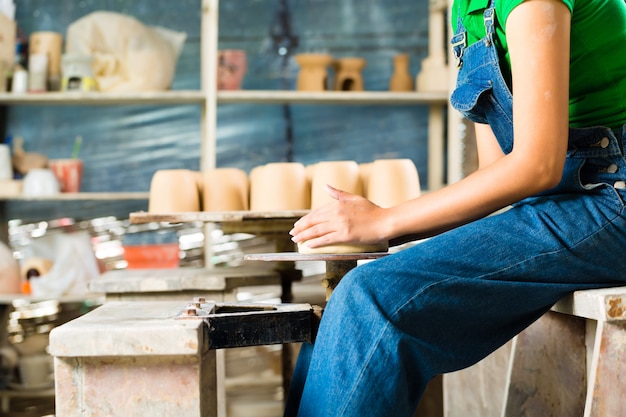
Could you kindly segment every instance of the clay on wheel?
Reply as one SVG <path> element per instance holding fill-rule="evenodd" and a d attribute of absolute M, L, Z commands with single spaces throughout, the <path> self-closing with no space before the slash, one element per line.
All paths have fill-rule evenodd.
<path fill-rule="evenodd" d="M 388 243 L 384 243 L 374 244 L 341 244 L 331 245 L 315 248 L 310 248 L 303 244 L 298 243 L 298 252 L 305 254 L 334 254 L 357 253 L 388 252 Z"/>

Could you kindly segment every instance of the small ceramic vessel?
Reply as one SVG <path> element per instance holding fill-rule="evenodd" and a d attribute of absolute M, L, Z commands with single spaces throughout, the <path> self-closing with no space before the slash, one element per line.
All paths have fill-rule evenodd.
<path fill-rule="evenodd" d="M 295 162 L 277 162 L 255 167 L 250 174 L 250 210 L 255 211 L 276 211 L 299 210 L 306 210 L 310 208 L 310 185 L 307 179 L 306 169 L 303 164 Z"/>
<path fill-rule="evenodd" d="M 202 211 L 240 211 L 249 209 L 248 192 L 249 194 L 249 183 L 247 174 L 244 170 L 236 168 L 217 168 L 204 171 L 203 176 Z"/>
<path fill-rule="evenodd" d="M 365 196 L 374 203 L 382 207 L 391 207 L 411 199 L 419 197 L 421 192 L 418 172 L 415 165 L 411 159 L 380 159 L 373 162 L 369 171 Z"/>
<path fill-rule="evenodd" d="M 334 61 L 333 65 L 336 71 L 334 85 L 334 90 L 339 91 L 364 91 L 364 83 L 362 73 L 363 68 L 366 66 L 366 61 L 364 58 L 354 57 L 343 57 L 345 58 L 340 58 Z"/>
<path fill-rule="evenodd" d="M 194 171 L 183 169 L 172 169 L 170 170 L 162 170 L 156 171 L 152 178 L 151 183 L 149 197 L 149 213 L 155 213 L 196 212 L 200 210 L 200 195 L 198 183 L 198 174 Z"/>
<path fill-rule="evenodd" d="M 318 53 L 304 53 L 295 55 L 295 60 L 300 67 L 300 68 L 297 78 L 297 90 L 302 91 L 324 91 L 329 89 L 328 84 L 328 68 L 332 62 L 333 59 L 331 55 Z"/>
<path fill-rule="evenodd" d="M 354 161 L 345 160 L 343 161 L 322 161 L 314 165 L 312 173 L 311 192 L 311 208 L 314 209 L 334 200 L 328 194 L 325 189 L 326 184 L 333 186 L 335 188 L 354 194 L 363 195 L 363 188 L 359 171 L 359 165 Z"/>

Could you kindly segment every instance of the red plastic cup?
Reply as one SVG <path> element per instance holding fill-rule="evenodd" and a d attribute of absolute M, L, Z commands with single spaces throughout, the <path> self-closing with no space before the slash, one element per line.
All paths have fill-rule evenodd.
<path fill-rule="evenodd" d="M 61 188 L 61 192 L 74 193 L 79 192 L 82 178 L 83 166 L 82 160 L 78 159 L 56 159 L 48 161 L 49 167 L 58 179 Z"/>

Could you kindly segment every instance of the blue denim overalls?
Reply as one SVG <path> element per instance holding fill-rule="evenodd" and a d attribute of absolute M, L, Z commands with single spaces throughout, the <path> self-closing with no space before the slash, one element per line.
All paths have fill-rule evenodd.
<path fill-rule="evenodd" d="M 300 402 L 298 417 L 316 417 L 411 417 L 428 382 L 436 375 L 461 369 L 475 363 L 505 343 L 542 315 L 558 300 L 571 291 L 626 284 L 626 215 L 624 206 L 626 170 L 622 143 L 626 128 L 617 137 L 611 129 L 600 127 L 570 130 L 568 154 L 562 181 L 556 188 L 519 202 L 507 211 L 468 224 L 381 259 L 361 265 L 345 276 L 328 302 L 314 347 L 303 345 L 295 373 L 285 416 L 294 416 Z M 468 47 L 461 42 L 454 46 L 461 63 L 457 87 L 451 98 L 452 104 L 472 120 L 490 123 L 504 152 L 510 152 L 513 144 L 512 97 L 500 71 L 497 51 L 492 40 L 494 33 L 494 0 L 484 14 L 487 34 L 484 39 Z M 465 29 L 461 25 L 452 42 L 461 41 Z"/>

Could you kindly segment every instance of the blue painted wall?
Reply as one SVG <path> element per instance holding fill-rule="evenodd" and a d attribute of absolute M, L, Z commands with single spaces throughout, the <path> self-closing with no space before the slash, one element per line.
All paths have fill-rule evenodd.
<path fill-rule="evenodd" d="M 195 106 L 81 106 L 15 106 L 8 109 L 5 134 L 24 136 L 26 151 L 42 152 L 51 158 L 69 157 L 76 135 L 84 137 L 80 157 L 86 162 L 82 190 L 90 192 L 117 191 L 148 191 L 151 176 L 157 169 L 182 168 L 199 169 L 200 131 L 200 110 Z M 299 40 L 299 46 L 291 52 L 326 52 L 336 57 L 359 56 L 368 59 L 363 73 L 366 90 L 386 90 L 392 70 L 392 57 L 398 53 L 409 53 L 411 61 L 411 73 L 416 75 L 427 52 L 428 0 L 290 0 L 292 27 Z M 379 158 L 409 157 L 416 163 L 421 176 L 422 186 L 426 186 L 427 136 L 427 109 L 422 106 L 352 106 L 292 105 L 293 160 L 308 164 L 323 160 L 351 159 L 363 163 Z M 27 36 L 34 31 L 50 30 L 64 33 L 73 21 L 93 11 L 107 10 L 130 14 L 144 23 L 186 32 L 187 38 L 178 66 L 172 89 L 197 89 L 200 83 L 200 0 L 16 0 L 18 24 Z M 281 58 L 274 50 L 269 33 L 279 0 L 222 0 L 220 6 L 220 49 L 236 48 L 247 50 L 249 64 L 243 89 L 269 89 L 294 88 L 298 68 L 292 56 L 283 71 Z M 256 105 L 239 104 L 218 106 L 217 165 L 243 168 L 248 171 L 255 166 L 269 162 L 286 160 L 286 127 L 282 105 Z M 18 218 L 29 220 L 51 219 L 66 216 L 84 219 L 111 215 L 126 219 L 128 212 L 147 209 L 147 201 L 95 202 L 4 202 L 3 220 Z"/>

